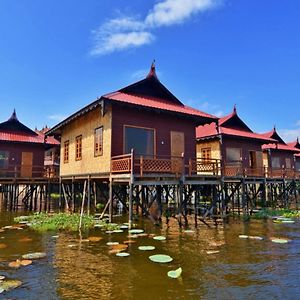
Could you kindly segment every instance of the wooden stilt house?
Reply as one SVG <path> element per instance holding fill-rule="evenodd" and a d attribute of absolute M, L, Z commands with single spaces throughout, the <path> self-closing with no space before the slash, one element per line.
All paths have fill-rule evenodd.
<path fill-rule="evenodd" d="M 44 169 L 44 154 L 48 147 L 52 147 L 59 144 L 59 142 L 51 137 L 45 140 L 43 135 L 35 132 L 21 123 L 18 119 L 15 110 L 7 121 L 0 123 L 0 177 L 5 178 L 39 178 L 45 176 Z"/>
<path fill-rule="evenodd" d="M 296 155 L 295 153 L 294 155 L 295 163 L 295 168 L 298 173 L 300 170 L 300 145 L 299 140 L 297 137 L 296 141 L 289 143 L 286 144 L 289 146 L 294 147 L 297 151 Z"/>
<path fill-rule="evenodd" d="M 195 127 L 207 123 L 216 122 L 217 118 L 213 116 L 187 106 L 174 96 L 157 78 L 154 64 L 152 64 L 150 71 L 146 78 L 119 90 L 115 92 L 104 95 L 53 127 L 47 134 L 59 136 L 61 140 L 61 153 L 60 174 L 62 178 L 86 176 L 91 176 L 107 178 L 110 173 L 119 173 L 129 172 L 132 161 L 127 157 L 134 148 L 135 157 L 133 171 L 141 173 L 154 172 L 176 172 L 176 158 L 183 156 L 187 159 L 195 156 Z"/>
<path fill-rule="evenodd" d="M 197 147 L 197 158 L 203 161 L 204 167 L 206 161 L 207 168 L 217 160 L 222 160 L 222 171 L 225 176 L 239 176 L 243 175 L 248 176 L 264 176 L 262 145 L 267 142 L 276 142 L 272 138 L 266 137 L 252 131 L 238 115 L 235 106 L 232 113 L 226 116 L 220 118 L 217 126 L 213 123 L 197 127 L 196 131 Z"/>
<path fill-rule="evenodd" d="M 268 172 L 268 177 L 293 177 L 295 170 L 295 160 L 294 155 L 298 153 L 298 150 L 293 146 L 288 145 L 284 141 L 279 135 L 276 130 L 275 125 L 274 128 L 269 132 L 262 134 L 265 137 L 274 139 L 277 142 L 273 143 L 264 144 L 262 147 L 264 155 L 264 165 Z"/>

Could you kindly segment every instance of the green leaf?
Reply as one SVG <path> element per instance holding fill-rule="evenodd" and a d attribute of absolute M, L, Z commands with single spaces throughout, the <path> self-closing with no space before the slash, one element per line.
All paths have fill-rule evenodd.
<path fill-rule="evenodd" d="M 149 257 L 150 260 L 154 262 L 161 263 L 168 263 L 174 260 L 173 259 L 173 258 L 168 255 L 160 254 L 155 254 L 157 255 L 153 255 Z"/>

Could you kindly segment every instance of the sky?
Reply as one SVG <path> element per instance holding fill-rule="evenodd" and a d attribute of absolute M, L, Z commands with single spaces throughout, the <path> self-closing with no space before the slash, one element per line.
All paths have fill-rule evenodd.
<path fill-rule="evenodd" d="M 256 132 L 270 131 L 274 125 L 284 139 L 289 142 L 300 135 L 300 112 L 299 108 L 300 90 L 300 0 L 250 0 L 246 1 L 236 0 L 130 0 L 91 0 L 87 1 L 71 0 L 0 0 L 0 122 L 7 120 L 15 107 L 20 121 L 31 128 L 55 125 L 64 118 L 106 93 L 114 91 L 145 77 L 154 58 L 159 79 L 183 103 L 218 116 L 230 113 L 236 103 L 239 116 Z"/>

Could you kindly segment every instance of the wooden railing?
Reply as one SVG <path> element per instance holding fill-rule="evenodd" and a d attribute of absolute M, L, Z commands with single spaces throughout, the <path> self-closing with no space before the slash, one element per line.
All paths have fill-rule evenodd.
<path fill-rule="evenodd" d="M 133 173 L 142 176 L 146 174 L 172 174 L 176 176 L 186 175 L 191 176 L 204 175 L 232 177 L 250 177 L 273 178 L 295 178 L 300 179 L 300 172 L 293 169 L 276 169 L 260 167 L 261 168 L 244 168 L 241 161 L 233 162 L 225 162 L 219 159 L 214 159 L 192 158 L 187 161 L 184 157 L 160 156 L 134 156 L 133 152 L 129 154 L 111 157 L 111 174 Z"/>
<path fill-rule="evenodd" d="M 0 168 L 0 178 L 50 178 L 57 177 L 59 174 L 59 167 L 57 166 L 46 167 L 33 165 L 34 166 L 14 165 L 10 165 L 4 168 Z"/>

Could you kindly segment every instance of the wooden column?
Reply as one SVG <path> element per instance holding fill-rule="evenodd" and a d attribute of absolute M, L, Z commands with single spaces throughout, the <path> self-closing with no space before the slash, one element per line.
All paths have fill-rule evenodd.
<path fill-rule="evenodd" d="M 110 178 L 109 187 L 109 201 L 108 199 L 109 203 L 109 222 L 111 223 L 113 219 L 113 187 L 112 178 Z"/>

